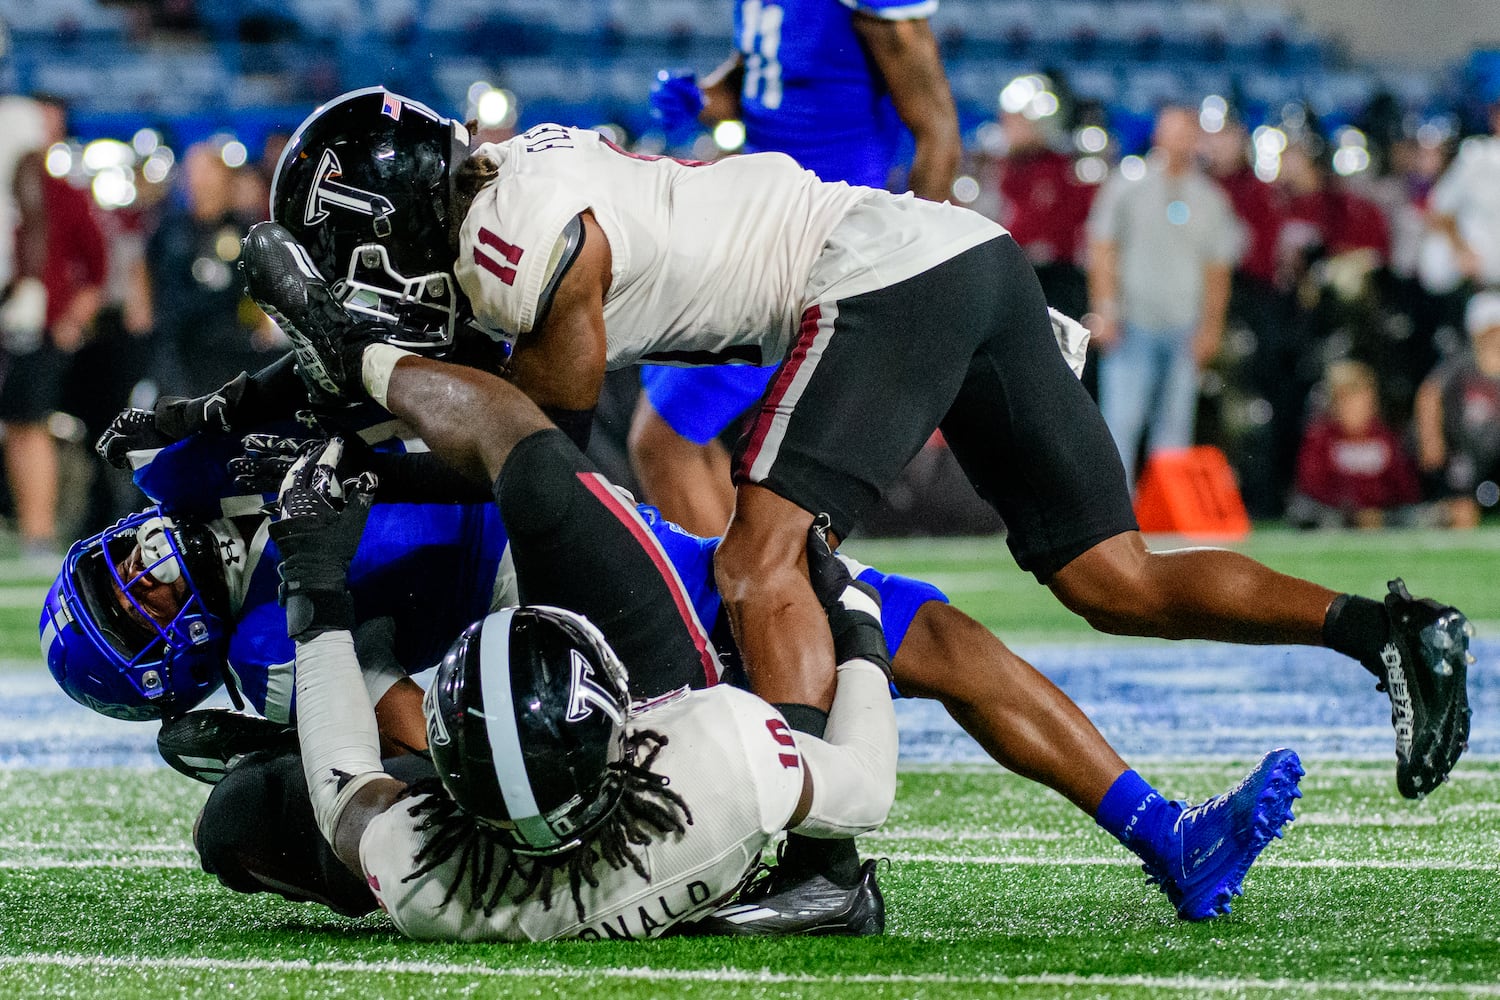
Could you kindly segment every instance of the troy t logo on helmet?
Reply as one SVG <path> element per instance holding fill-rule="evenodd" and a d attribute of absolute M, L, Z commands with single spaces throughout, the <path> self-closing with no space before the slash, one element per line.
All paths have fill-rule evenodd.
<path fill-rule="evenodd" d="M 374 233 L 382 238 L 391 236 L 391 218 L 395 210 L 391 200 L 383 195 L 334 180 L 343 175 L 342 167 L 333 149 L 325 149 L 316 171 L 304 214 L 304 224 L 312 226 L 328 218 L 330 207 L 341 209 L 372 217 Z"/>
<path fill-rule="evenodd" d="M 624 717 L 613 693 L 593 680 L 593 668 L 581 652 L 575 649 L 571 653 L 571 676 L 567 709 L 565 717 L 568 722 L 577 722 L 587 718 L 595 706 L 617 724 L 623 724 Z"/>

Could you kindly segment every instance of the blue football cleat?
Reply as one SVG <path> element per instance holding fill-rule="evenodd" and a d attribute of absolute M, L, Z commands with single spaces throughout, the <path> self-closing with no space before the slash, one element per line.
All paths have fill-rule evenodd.
<path fill-rule="evenodd" d="M 1251 865 L 1273 837 L 1282 837 L 1282 827 L 1294 818 L 1291 805 L 1301 794 L 1297 786 L 1305 772 L 1296 753 L 1288 748 L 1270 751 L 1235 788 L 1195 806 L 1172 803 L 1180 812 L 1174 823 L 1170 840 L 1176 853 L 1142 865 L 1151 884 L 1161 887 L 1184 920 L 1204 920 L 1229 913 L 1231 898 L 1242 894 L 1242 882 Z"/>

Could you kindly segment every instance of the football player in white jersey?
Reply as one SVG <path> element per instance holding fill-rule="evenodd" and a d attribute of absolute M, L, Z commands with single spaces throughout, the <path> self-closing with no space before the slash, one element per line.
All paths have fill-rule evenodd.
<path fill-rule="evenodd" d="M 941 428 L 973 485 L 1005 518 L 1012 554 L 1068 606 L 1105 632 L 1328 646 L 1359 660 L 1389 692 L 1397 737 L 1397 785 L 1403 795 L 1420 798 L 1444 779 L 1468 743 L 1467 621 L 1455 608 L 1412 598 L 1397 580 L 1382 604 L 1279 574 L 1235 552 L 1205 548 L 1151 553 L 1136 527 L 1121 462 L 1097 409 L 1063 361 L 1035 275 L 1009 234 L 973 212 L 841 184 L 824 184 L 777 154 L 756 154 L 703 165 L 631 156 L 588 131 L 549 125 L 470 151 L 464 127 L 401 97 L 374 89 L 337 98 L 302 124 L 278 165 L 271 210 L 307 250 L 306 272 L 326 271 L 345 309 L 398 327 L 348 325 L 293 336 L 304 378 L 332 397 L 380 394 L 400 351 L 449 343 L 461 325 L 515 341 L 509 376 L 564 429 L 583 438 L 606 369 L 638 362 L 782 364 L 737 455 L 737 508 L 715 566 L 753 688 L 801 730 L 817 734 L 831 702 L 830 639 L 802 571 L 804 536 L 816 510 L 831 514 L 834 535 L 844 536 L 934 430 Z"/>
<path fill-rule="evenodd" d="M 897 740 L 877 592 L 853 581 L 819 534 L 811 535 L 809 560 L 842 655 L 827 740 L 793 734 L 774 707 L 728 684 L 690 692 L 684 688 L 632 707 L 625 666 L 597 627 L 575 612 L 545 605 L 503 609 L 466 629 L 441 663 L 424 702 L 428 747 L 436 776 L 410 785 L 382 770 L 376 726 L 352 639 L 353 609 L 343 578 L 373 498 L 373 477 L 339 482 L 340 439 L 310 447 L 287 475 L 271 532 L 283 552 L 283 599 L 297 650 L 301 759 L 315 821 L 340 859 L 363 878 L 400 930 L 416 938 L 454 940 L 642 939 L 707 914 L 734 892 L 783 828 L 823 837 L 847 837 L 881 825 L 894 798 Z M 515 391 L 508 433 L 477 442 L 450 437 L 442 445 L 449 457 L 478 464 L 499 494 L 569 498 L 572 518 L 588 518 L 578 505 L 598 499 L 603 548 L 630 546 L 630 517 L 617 517 L 594 488 L 609 490 L 560 432 Z M 878 890 L 870 878 L 870 894 L 852 898 L 861 913 L 839 914 L 838 927 L 881 918 Z M 639 581 L 623 571 L 613 583 L 618 604 L 628 604 Z M 528 544 L 536 514 L 517 514 L 518 546 Z"/>

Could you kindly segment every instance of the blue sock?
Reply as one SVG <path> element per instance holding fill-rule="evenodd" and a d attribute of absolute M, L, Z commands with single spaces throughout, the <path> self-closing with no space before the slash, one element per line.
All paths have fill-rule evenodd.
<path fill-rule="evenodd" d="M 1111 786 L 1103 798 L 1095 817 L 1096 823 L 1137 854 L 1145 858 L 1148 852 L 1158 858 L 1164 854 L 1177 810 L 1170 808 L 1170 801 L 1166 799 L 1133 770 L 1127 770 Z"/>

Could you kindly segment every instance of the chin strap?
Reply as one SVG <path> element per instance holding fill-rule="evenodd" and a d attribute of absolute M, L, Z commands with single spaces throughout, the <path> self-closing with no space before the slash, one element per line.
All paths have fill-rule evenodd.
<path fill-rule="evenodd" d="M 240 691 L 238 678 L 233 672 L 227 658 L 220 660 L 219 667 L 221 675 L 232 704 L 237 711 L 244 712 L 246 708 L 246 704 Z"/>

